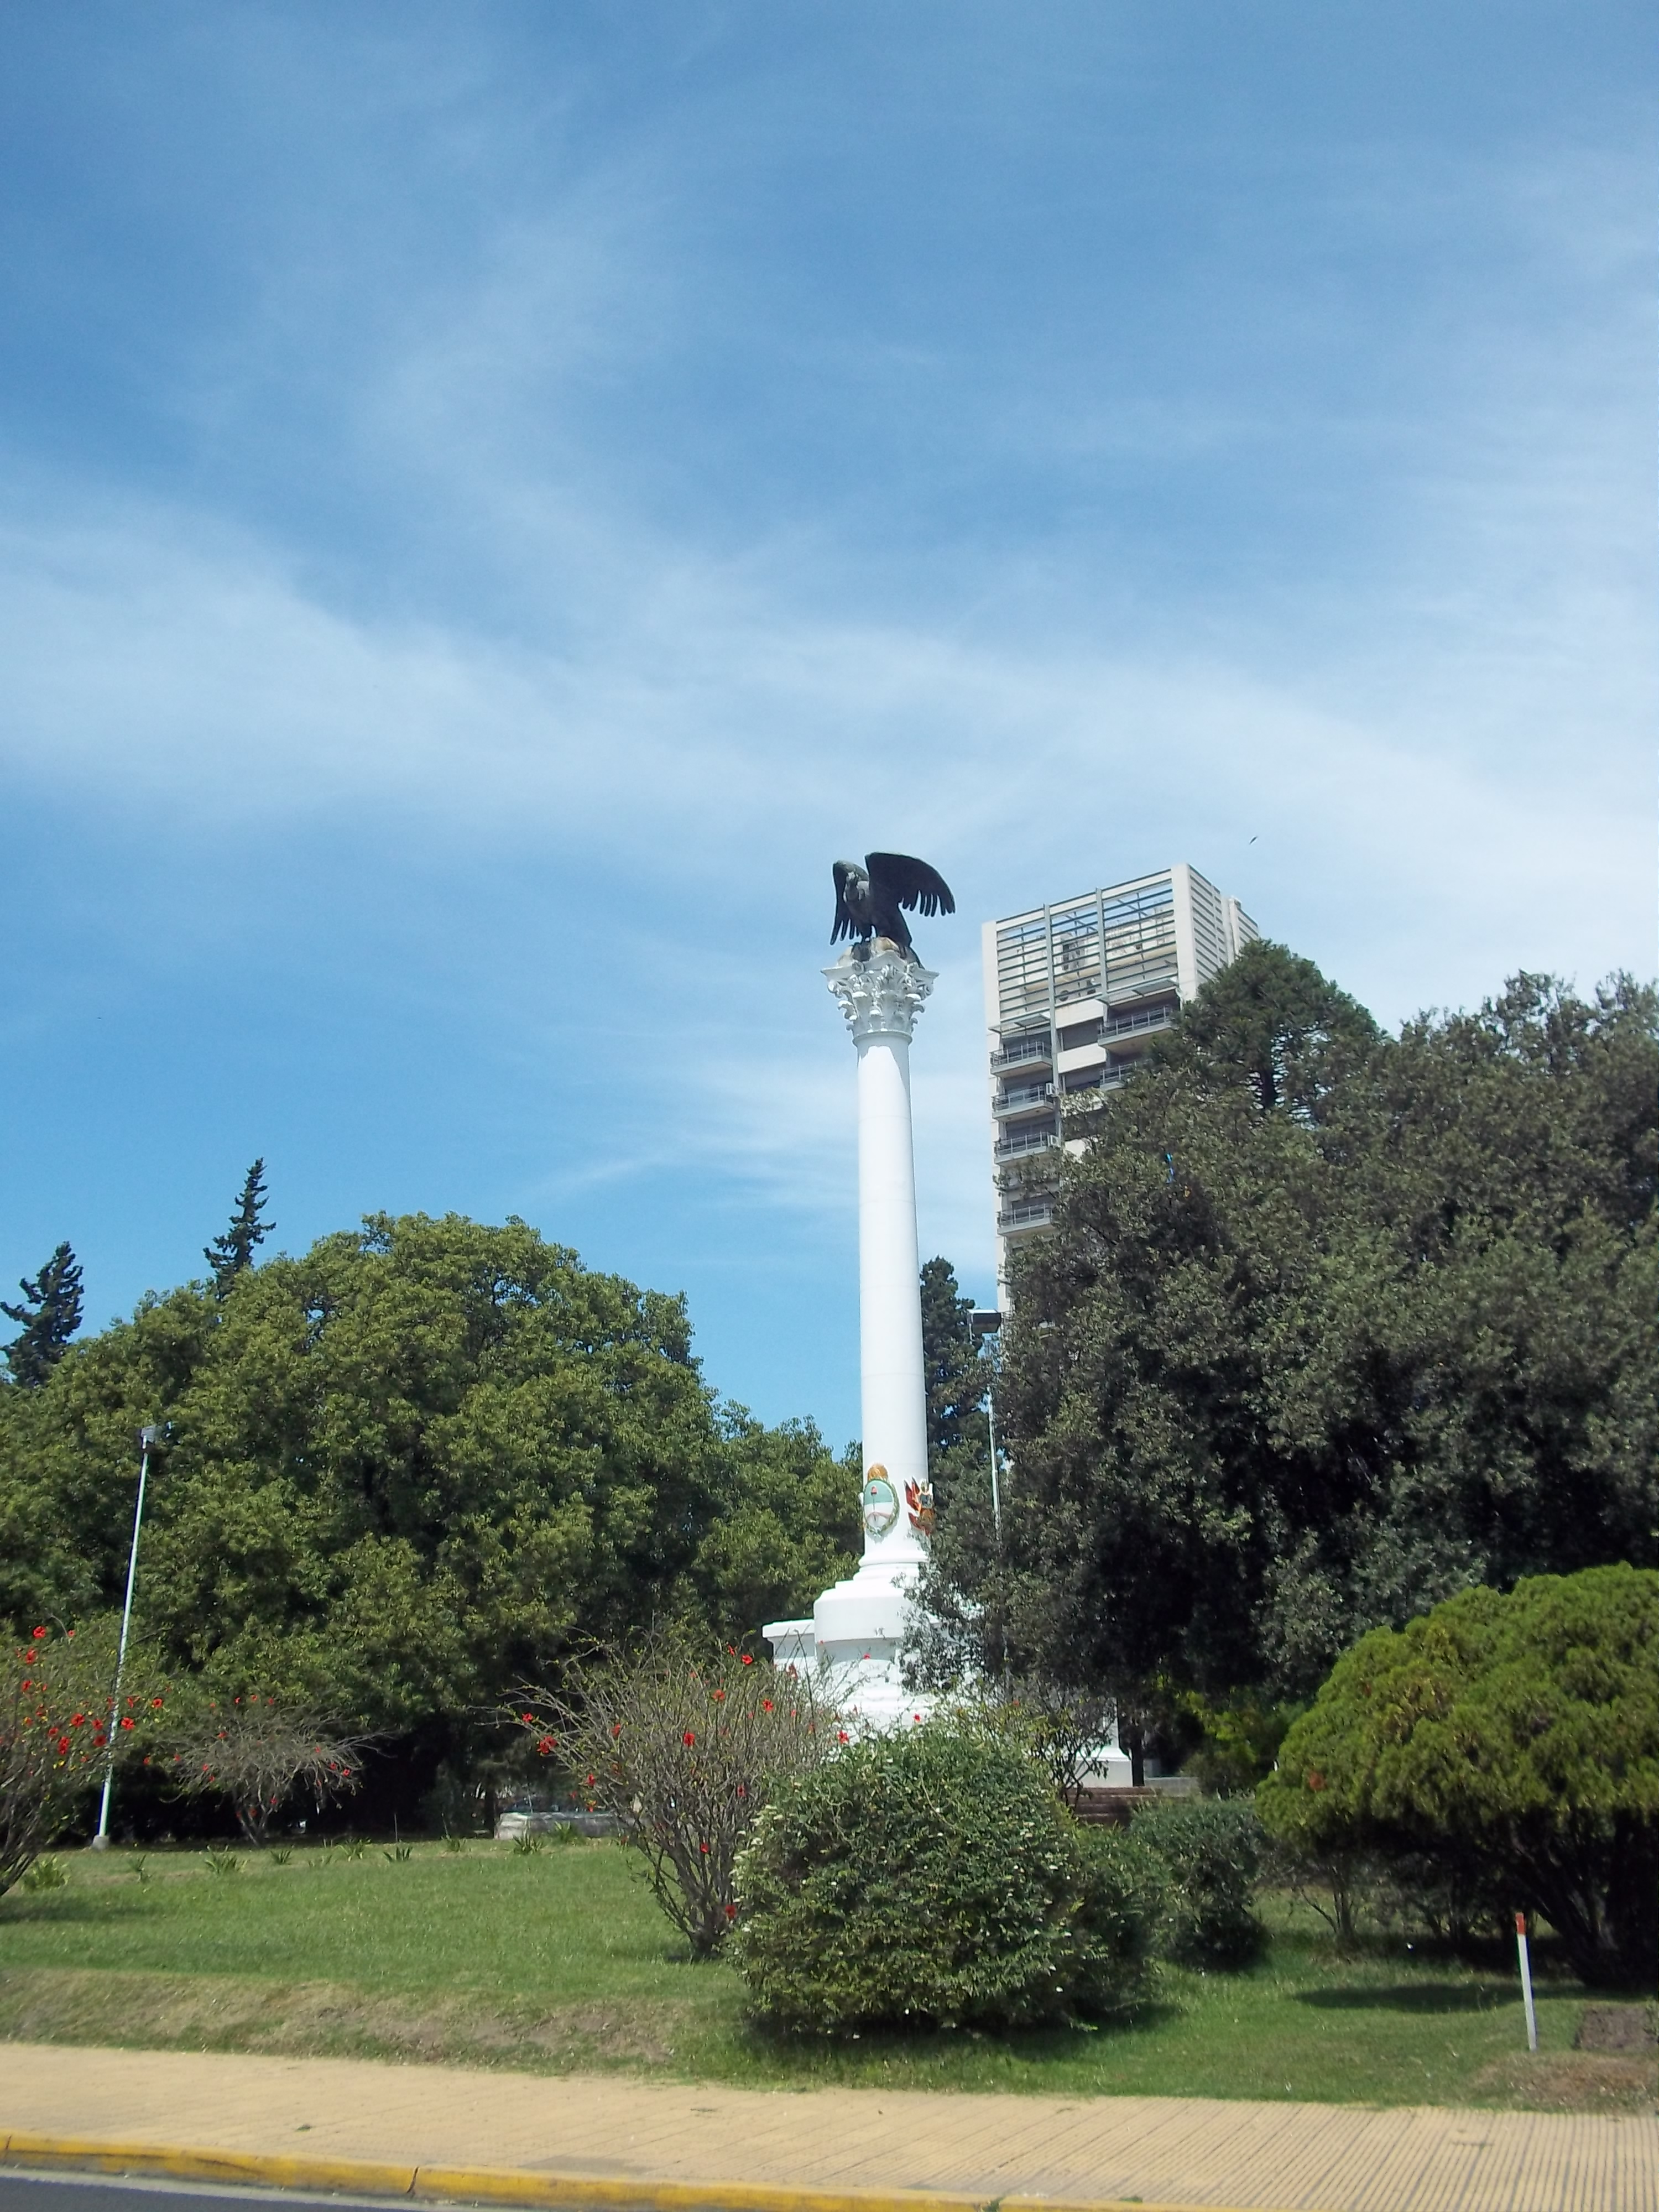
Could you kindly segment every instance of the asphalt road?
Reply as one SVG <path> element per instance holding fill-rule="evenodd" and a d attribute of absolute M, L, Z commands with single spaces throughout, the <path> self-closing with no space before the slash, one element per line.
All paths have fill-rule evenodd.
<path fill-rule="evenodd" d="M 0 2212 L 162 2212 L 171 2203 L 184 2212 L 249 2212 L 257 2206 L 281 2206 L 288 2212 L 388 2212 L 388 2199 L 245 2189 L 116 2176 L 54 2175 L 0 2168 Z"/>

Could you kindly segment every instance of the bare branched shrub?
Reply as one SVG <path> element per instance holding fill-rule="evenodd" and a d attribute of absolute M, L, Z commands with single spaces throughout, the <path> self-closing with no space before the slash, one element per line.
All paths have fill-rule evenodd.
<path fill-rule="evenodd" d="M 760 1812 L 782 1782 L 818 1764 L 847 1735 L 813 1680 L 727 1647 L 708 1649 L 682 1635 L 665 1632 L 631 1654 L 606 1653 L 574 1669 L 563 1691 L 523 1692 L 514 1715 L 542 1755 L 567 1770 L 586 1807 L 615 1814 L 623 1839 L 642 1855 L 653 1893 L 697 1956 L 708 1956 L 720 1945 L 734 1917 L 733 1867 Z"/>
<path fill-rule="evenodd" d="M 272 1818 L 296 1791 L 304 1790 L 319 1812 L 329 1801 L 355 1792 L 361 1784 L 362 1760 L 373 1736 L 346 1733 L 315 1706 L 299 1699 L 251 1692 L 205 1702 L 169 1733 L 167 1766 L 174 1786 L 183 1796 L 222 1796 L 230 1802 L 245 1838 L 257 1848 L 264 1845 Z"/>
<path fill-rule="evenodd" d="M 981 1679 L 949 1702 L 964 1718 L 1011 1741 L 1047 1771 L 1058 1796 L 1073 1812 L 1079 1802 L 1084 1776 L 1094 1767 L 1110 1736 L 1115 1715 L 1115 1701 L 1109 1696 L 1077 1692 L 1036 1674 L 1018 1674 Z"/>

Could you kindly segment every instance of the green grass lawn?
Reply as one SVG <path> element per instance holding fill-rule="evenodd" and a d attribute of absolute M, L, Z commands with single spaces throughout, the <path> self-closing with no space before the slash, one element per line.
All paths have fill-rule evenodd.
<path fill-rule="evenodd" d="M 741 1984 L 723 1966 L 692 1964 L 619 1848 L 584 1844 L 519 1856 L 507 1847 L 475 1841 L 459 1855 L 422 1844 L 407 1862 L 308 1847 L 283 1866 L 246 1854 L 238 1873 L 216 1875 L 201 1851 L 152 1853 L 141 1881 L 124 1853 L 70 1856 L 66 1887 L 0 1898 L 0 2037 L 77 2042 L 427 2058 L 548 2070 L 616 2066 L 763 2086 L 859 2083 L 899 2087 L 1357 2100 L 1627 2105 L 1643 2095 L 1641 2071 L 1589 2068 L 1571 2048 L 1585 2001 L 1576 1984 L 1546 1980 L 1540 1994 L 1540 2059 L 1528 2064 L 1516 1978 L 1376 1943 L 1357 1959 L 1340 1960 L 1318 1930 L 1276 1911 L 1273 1943 L 1252 1971 L 1206 1976 L 1164 1969 L 1158 2000 L 1137 2021 L 1092 2033 L 870 2038 L 834 2049 L 780 2042 L 745 2023 Z"/>

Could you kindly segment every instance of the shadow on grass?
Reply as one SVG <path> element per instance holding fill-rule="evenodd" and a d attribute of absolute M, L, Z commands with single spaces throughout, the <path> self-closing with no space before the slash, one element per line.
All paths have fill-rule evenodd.
<path fill-rule="evenodd" d="M 1020 2064 L 1039 2065 L 1055 2061 L 1098 2058 L 1109 2049 L 1117 2031 L 1154 2029 L 1181 2018 L 1180 2006 L 1155 1999 L 1133 2011 L 1091 2026 L 1052 2026 L 1016 2029 L 866 2028 L 855 2034 L 821 2035 L 779 2028 L 748 2014 L 736 2030 L 742 2045 L 782 2069 L 806 2075 L 850 2068 L 861 2072 L 884 2066 L 920 2072 L 957 2064 L 968 2052 Z"/>
<path fill-rule="evenodd" d="M 146 1907 L 149 1902 L 139 1885 L 119 1890 L 112 1883 L 95 1893 L 86 1891 L 31 1893 L 15 1889 L 0 1897 L 0 1925 L 23 1923 L 99 1923 L 125 1917 Z"/>
<path fill-rule="evenodd" d="M 1520 2002 L 1518 1989 L 1498 1984 L 1449 1983 L 1319 1990 L 1296 1992 L 1294 2002 L 1326 2011 L 1388 2010 L 1420 2014 L 1454 2014 L 1490 2010 Z"/>

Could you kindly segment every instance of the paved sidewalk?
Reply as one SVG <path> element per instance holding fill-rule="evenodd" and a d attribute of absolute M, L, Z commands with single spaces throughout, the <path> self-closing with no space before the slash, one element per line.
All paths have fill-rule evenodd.
<path fill-rule="evenodd" d="M 479 2166 L 617 2181 L 762 2184 L 821 2191 L 914 2189 L 960 2192 L 984 2201 L 1009 2196 L 1322 2212 L 1659 2212 L 1659 2123 L 1656 2118 L 1129 2097 L 1093 2100 L 866 2090 L 753 2091 L 704 2085 L 672 2086 L 620 2075 L 557 2077 L 368 2062 L 0 2044 L 0 2136 L 8 2130 L 271 2154 Z"/>

